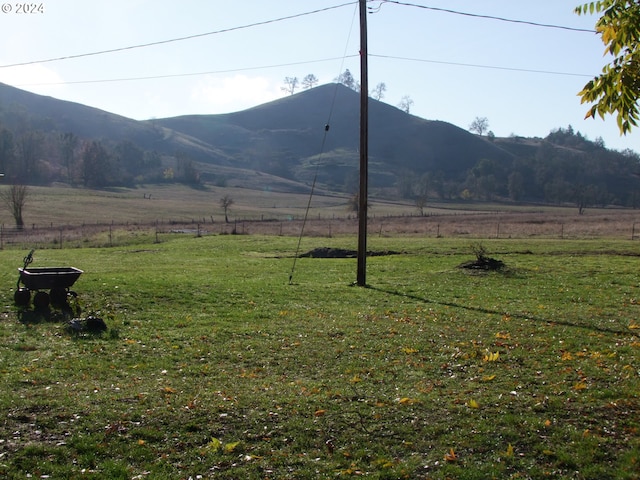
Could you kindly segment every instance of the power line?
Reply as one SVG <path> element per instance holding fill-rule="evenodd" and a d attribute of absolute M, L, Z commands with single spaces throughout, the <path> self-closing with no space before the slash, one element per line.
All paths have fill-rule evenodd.
<path fill-rule="evenodd" d="M 507 18 L 503 17 L 471 13 L 442 8 L 428 6 L 394 0 L 381 0 L 380 7 L 373 12 L 379 11 L 382 4 L 389 3 L 403 6 L 407 6 L 453 14 L 477 18 L 487 19 L 511 23 L 528 25 L 538 27 L 558 29 L 586 33 L 597 33 L 596 30 L 571 27 L 559 25 L 534 22 Z"/>
<path fill-rule="evenodd" d="M 305 61 L 249 67 L 211 71 L 174 74 L 155 75 L 151 76 L 118 78 L 108 79 L 84 80 L 57 82 L 36 83 L 22 84 L 16 85 L 17 87 L 36 86 L 52 86 L 78 84 L 107 83 L 148 80 L 174 78 L 208 75 L 231 73 L 246 71 L 268 69 L 309 64 L 342 60 L 346 58 L 360 57 L 355 53 L 354 55 L 346 55 L 342 57 L 336 57 Z"/>
<path fill-rule="evenodd" d="M 511 71 L 555 75 L 567 76 L 584 77 L 592 78 L 593 75 L 582 74 L 566 72 L 562 72 L 543 70 L 529 69 L 488 65 L 474 64 L 456 62 L 440 61 L 435 60 L 411 58 L 386 55 L 369 54 L 370 57 L 408 61 L 456 66 L 478 68 Z"/>
<path fill-rule="evenodd" d="M 46 59 L 23 62 L 4 65 L 0 65 L 0 68 L 5 68 L 29 65 L 53 62 L 58 61 L 93 56 L 130 50 L 171 43 L 224 33 L 275 23 L 311 15 L 356 4 L 358 2 L 350 2 L 306 12 L 240 26 L 232 27 L 224 29 L 181 37 L 136 45 L 86 53 Z"/>
<path fill-rule="evenodd" d="M 277 64 L 211 71 L 147 76 L 105 79 L 34 83 L 15 85 L 19 87 L 50 86 L 81 84 L 107 83 L 150 80 L 219 74 L 232 73 L 246 71 L 268 69 L 326 62 L 327 62 L 359 57 L 359 55 L 355 54 L 341 57 L 336 57 L 306 61 Z M 473 68 L 487 69 L 553 75 L 591 78 L 593 75 L 568 72 L 510 67 L 434 60 L 370 53 L 369 57 L 394 60 L 445 65 Z"/>

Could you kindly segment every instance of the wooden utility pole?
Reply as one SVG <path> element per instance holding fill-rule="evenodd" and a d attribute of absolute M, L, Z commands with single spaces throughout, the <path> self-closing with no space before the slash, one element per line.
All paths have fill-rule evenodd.
<path fill-rule="evenodd" d="M 368 207 L 368 61 L 367 38 L 367 15 L 366 0 L 359 0 L 360 18 L 360 52 L 361 68 L 360 91 L 360 166 L 359 185 L 359 193 L 358 216 L 359 220 L 358 243 L 357 286 L 366 286 L 367 227 Z"/>

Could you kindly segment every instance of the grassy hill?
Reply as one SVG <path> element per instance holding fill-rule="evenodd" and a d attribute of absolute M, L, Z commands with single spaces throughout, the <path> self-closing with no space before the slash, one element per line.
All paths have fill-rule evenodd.
<path fill-rule="evenodd" d="M 132 186 L 143 183 L 176 182 L 289 192 L 306 192 L 315 179 L 320 192 L 356 193 L 359 166 L 359 93 L 341 84 L 324 85 L 239 112 L 217 115 L 192 115 L 144 121 L 137 121 L 74 103 L 36 95 L 0 83 L 0 169 L 25 183 L 49 184 L 58 181 L 87 186 Z M 602 143 L 589 141 L 570 127 L 553 130 L 546 138 L 535 138 L 479 136 L 446 122 L 422 119 L 382 102 L 369 99 L 369 183 L 371 196 L 409 200 L 423 199 L 540 202 L 555 204 L 640 206 L 640 190 L 636 184 L 640 158 L 636 152 L 617 152 L 606 149 Z M 104 149 L 92 149 L 101 155 L 102 177 L 88 181 L 86 144 L 100 141 Z M 60 137 L 72 132 L 79 141 L 69 151 Z"/>
<path fill-rule="evenodd" d="M 221 115 L 196 115 L 154 120 L 155 124 L 195 137 L 211 145 L 215 145 L 245 167 L 258 169 L 305 181 L 314 176 L 316 169 L 323 182 L 334 187 L 344 187 L 346 179 L 358 169 L 359 121 L 359 94 L 341 84 L 328 84 L 240 112 Z M 446 122 L 430 121 L 411 115 L 385 103 L 370 99 L 369 151 L 371 182 L 374 187 L 390 187 L 396 182 L 399 171 L 404 170 L 420 175 L 431 170 L 441 170 L 448 176 L 459 175 L 483 158 L 492 158 L 502 162 L 511 161 L 513 154 L 479 137 Z M 329 125 L 329 130 L 325 133 L 325 125 Z"/>

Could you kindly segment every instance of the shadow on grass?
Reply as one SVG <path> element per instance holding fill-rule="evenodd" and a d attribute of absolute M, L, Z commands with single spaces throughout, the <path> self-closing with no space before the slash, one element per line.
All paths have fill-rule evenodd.
<path fill-rule="evenodd" d="M 536 316 L 519 313 L 509 313 L 492 309 L 458 304 L 459 303 L 432 300 L 415 295 L 371 286 L 366 287 L 378 292 L 396 296 L 406 298 L 424 303 L 444 306 L 476 312 L 488 314 L 501 315 L 499 316 L 509 315 L 510 317 L 533 321 L 539 323 L 558 325 L 610 334 L 621 335 L 628 335 L 632 333 L 629 330 L 617 329 L 592 325 L 587 325 L 565 320 L 552 320 Z"/>

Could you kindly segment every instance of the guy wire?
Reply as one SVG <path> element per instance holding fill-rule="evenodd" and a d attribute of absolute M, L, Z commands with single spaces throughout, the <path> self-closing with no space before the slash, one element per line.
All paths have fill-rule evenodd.
<path fill-rule="evenodd" d="M 308 200 L 302 225 L 298 239 L 297 245 L 289 278 L 289 285 L 292 285 L 294 273 L 298 256 L 300 251 L 301 243 L 307 221 L 318 176 L 320 166 L 324 152 L 327 136 L 330 129 L 330 124 L 334 109 L 339 83 L 336 82 L 330 107 L 327 121 L 324 127 L 324 132 L 319 154 Z M 353 19 L 350 28 L 340 66 L 339 74 L 341 74 L 347 54 L 349 42 L 353 31 L 353 27 L 358 10 L 357 7 L 354 11 Z"/>

